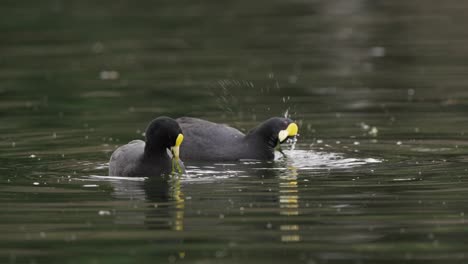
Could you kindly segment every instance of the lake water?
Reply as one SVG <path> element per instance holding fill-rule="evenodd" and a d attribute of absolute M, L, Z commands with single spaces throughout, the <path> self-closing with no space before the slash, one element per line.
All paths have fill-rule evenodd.
<path fill-rule="evenodd" d="M 0 3 L 0 208 L 0 263 L 416 263 L 467 263 L 468 166 L 468 35 L 466 31 L 468 4 L 460 1 L 363 1 L 194 1 L 6 1 Z M 188 173 L 179 177 L 154 179 L 106 177 L 110 154 L 118 146 L 141 137 L 148 122 L 159 115 L 198 117 L 230 125 L 246 131 L 269 117 L 288 115 L 298 122 L 300 136 L 295 146 L 286 146 L 286 157 L 279 156 L 274 162 L 186 163 Z"/>

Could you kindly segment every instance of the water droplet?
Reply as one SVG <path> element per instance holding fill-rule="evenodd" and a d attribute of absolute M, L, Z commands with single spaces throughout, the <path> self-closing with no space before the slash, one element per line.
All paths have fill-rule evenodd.
<path fill-rule="evenodd" d="M 370 129 L 370 126 L 363 122 L 361 122 L 360 125 L 362 129 L 367 131 L 368 130 Z"/>
<path fill-rule="evenodd" d="M 95 188 L 100 186 L 96 184 L 95 184 L 86 184 L 82 186 L 85 188 Z"/>
<path fill-rule="evenodd" d="M 111 212 L 107 210 L 100 210 L 98 213 L 98 215 L 102 216 L 106 216 L 111 215 Z"/>
<path fill-rule="evenodd" d="M 92 45 L 91 50 L 95 53 L 99 53 L 103 52 L 104 48 L 104 45 L 100 42 L 96 42 Z"/>
<path fill-rule="evenodd" d="M 373 57 L 384 57 L 386 51 L 384 47 L 376 46 L 377 47 L 372 47 L 370 50 L 370 55 Z"/>
<path fill-rule="evenodd" d="M 375 135 L 376 137 L 378 133 L 378 129 L 376 127 L 372 127 L 368 133 L 370 135 L 375 137 Z"/>
<path fill-rule="evenodd" d="M 112 70 L 104 70 L 100 72 L 100 79 L 103 80 L 115 80 L 119 78 L 119 72 Z"/>

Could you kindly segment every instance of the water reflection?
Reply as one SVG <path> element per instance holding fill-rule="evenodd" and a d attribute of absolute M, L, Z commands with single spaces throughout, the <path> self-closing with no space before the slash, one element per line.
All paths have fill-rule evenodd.
<path fill-rule="evenodd" d="M 171 180 L 171 184 L 170 188 L 171 198 L 174 200 L 175 204 L 175 222 L 173 225 L 173 230 L 178 231 L 183 231 L 184 229 L 184 216 L 185 204 L 184 193 L 182 192 L 182 188 L 180 175 L 175 175 Z"/>
<path fill-rule="evenodd" d="M 108 177 L 111 185 L 114 190 L 112 194 L 116 199 L 121 200 L 128 201 L 131 208 L 125 209 L 119 206 L 115 211 L 115 223 L 125 225 L 144 225 L 150 229 L 162 229 L 180 231 L 184 231 L 184 215 L 185 203 L 180 176 L 165 177 L 139 178 L 112 177 Z M 107 177 L 99 177 L 101 180 Z"/>
<path fill-rule="evenodd" d="M 79 263 L 136 262 L 174 262 L 173 250 L 183 244 L 179 257 L 187 253 L 191 262 L 242 263 L 350 263 L 428 263 L 466 263 L 466 198 L 467 189 L 466 152 L 467 66 L 466 1 L 371 1 L 359 0 L 325 1 L 163 1 L 106 1 L 98 4 L 88 1 L 24 1 L 1 1 L 2 31 L 0 82 L 0 149 L 1 263 L 52 263 L 72 261 Z M 289 154 L 293 159 L 271 163 L 192 164 L 192 173 L 175 180 L 116 179 L 88 178 L 89 174 L 101 174 L 106 168 L 92 166 L 109 160 L 108 151 L 134 138 L 155 115 L 183 116 L 188 114 L 245 128 L 252 127 L 259 121 L 286 111 L 303 123 L 299 147 Z M 378 128 L 378 133 L 363 131 L 359 123 Z"/>
<path fill-rule="evenodd" d="M 280 230 L 285 233 L 281 235 L 281 242 L 298 242 L 301 238 L 299 234 L 299 225 L 295 224 L 291 224 L 291 222 L 294 223 L 294 217 L 299 215 L 299 199 L 298 178 L 298 174 L 297 169 L 293 166 L 288 166 L 287 170 L 279 175 L 279 197 L 280 215 L 286 216 L 289 223 L 284 223 L 280 225 Z"/>
<path fill-rule="evenodd" d="M 189 193 L 191 213 L 196 212 L 199 216 L 215 215 L 214 219 L 204 219 L 205 225 L 214 225 L 226 218 L 226 210 L 239 210 L 240 214 L 244 215 L 249 211 L 255 212 L 255 208 L 260 205 L 270 204 L 274 201 L 278 208 L 277 212 L 282 220 L 276 225 L 267 224 L 268 229 L 274 227 L 279 233 L 279 240 L 285 243 L 302 241 L 301 226 L 298 222 L 301 216 L 299 179 L 301 171 L 314 171 L 318 173 L 332 169 L 352 168 L 375 162 L 366 159 L 346 158 L 338 154 L 328 153 L 328 155 L 318 153 L 312 154 L 298 150 L 293 151 L 285 151 L 286 157 L 282 156 L 274 162 L 252 161 L 246 161 L 230 163 L 209 164 L 205 163 L 193 163 L 187 166 L 187 174 L 169 177 L 137 178 L 107 177 L 98 177 L 102 180 L 108 178 L 114 190 L 113 195 L 115 199 L 128 201 L 127 209 L 120 207 L 115 209 L 115 223 L 123 225 L 140 225 L 148 229 L 161 230 L 170 230 L 180 232 L 186 231 L 186 192 Z M 213 201 L 218 199 L 216 194 L 225 188 L 230 193 L 228 201 L 222 200 L 217 203 Z M 264 194 L 261 188 L 256 190 L 249 187 L 253 182 L 259 182 L 267 184 Z M 189 222 L 189 226 L 198 225 L 198 220 L 194 219 L 193 214 Z M 206 189 L 213 188 L 213 193 L 207 194 Z M 276 184 L 278 192 L 272 192 L 273 188 Z M 260 191 L 264 195 L 257 195 Z M 230 190 L 233 187 L 237 189 Z"/>

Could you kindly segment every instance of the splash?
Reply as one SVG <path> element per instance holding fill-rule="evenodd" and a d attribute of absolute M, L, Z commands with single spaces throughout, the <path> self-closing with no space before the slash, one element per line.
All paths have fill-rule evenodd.
<path fill-rule="evenodd" d="M 283 151 L 285 156 L 278 152 L 275 153 L 275 161 L 269 162 L 254 160 L 244 160 L 239 162 L 206 164 L 199 164 L 186 166 L 186 173 L 181 176 L 181 180 L 186 183 L 201 183 L 221 181 L 231 178 L 251 177 L 261 171 L 265 172 L 286 171 L 292 168 L 297 172 L 304 171 L 321 171 L 333 169 L 349 169 L 383 162 L 383 160 L 372 158 L 362 158 L 346 157 L 343 153 L 320 152 L 309 150 L 294 150 L 295 139 L 291 139 L 293 142 L 290 149 Z M 121 177 L 92 175 L 86 177 L 86 180 L 97 181 L 124 182 L 140 182 L 145 181 L 146 177 Z"/>
<path fill-rule="evenodd" d="M 347 158 L 341 153 L 320 152 L 309 150 L 310 151 L 302 150 L 285 150 L 284 152 L 286 155 L 287 162 L 291 165 L 295 167 L 299 170 L 312 170 L 335 169 L 344 169 L 367 165 L 368 164 L 380 163 L 383 161 L 378 159 L 372 158 Z M 274 160 L 279 160 L 284 159 L 284 157 L 277 155 Z"/>

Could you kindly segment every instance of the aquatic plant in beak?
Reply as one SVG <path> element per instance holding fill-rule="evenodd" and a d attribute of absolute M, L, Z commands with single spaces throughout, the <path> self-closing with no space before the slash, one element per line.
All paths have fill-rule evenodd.
<path fill-rule="evenodd" d="M 172 159 L 172 173 L 184 173 L 185 169 L 183 164 L 181 160 L 179 158 L 180 150 L 180 146 L 182 143 L 184 138 L 183 134 L 180 133 L 177 137 L 175 144 L 175 145 L 171 147 Z"/>

